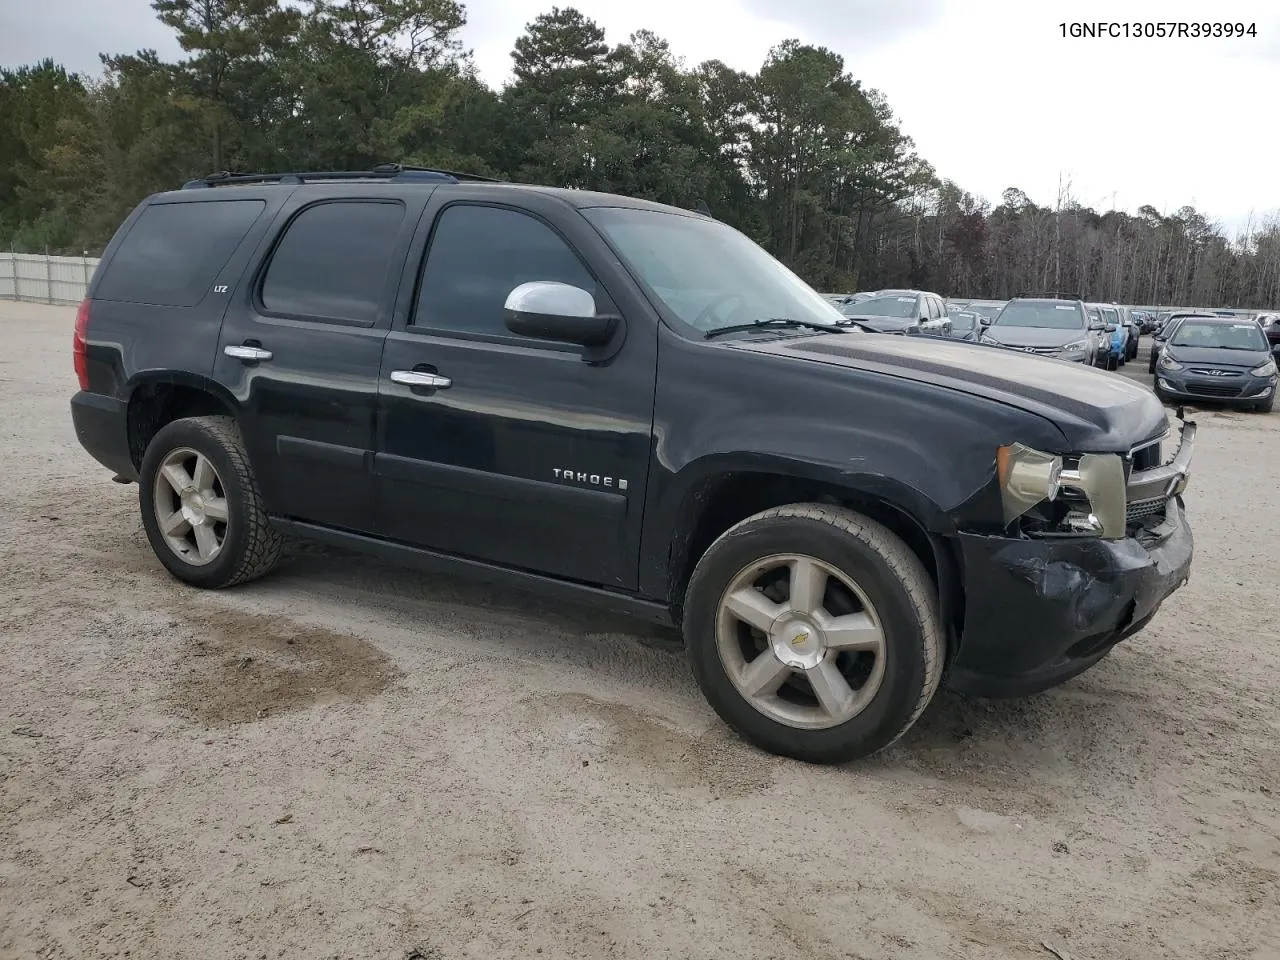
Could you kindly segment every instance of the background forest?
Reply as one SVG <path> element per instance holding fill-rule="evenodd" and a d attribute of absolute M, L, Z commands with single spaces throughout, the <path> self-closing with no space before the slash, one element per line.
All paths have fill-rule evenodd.
<path fill-rule="evenodd" d="M 1263 308 L 1280 305 L 1280 225 L 1273 220 L 1232 239 L 1190 206 L 1168 216 L 1146 206 L 1135 214 L 1096 211 L 1074 202 L 1065 188 L 1048 208 L 1010 187 L 993 207 L 940 176 L 901 131 L 885 98 L 860 84 L 833 51 L 789 40 L 779 43 L 753 75 L 713 61 L 687 66 L 658 35 L 642 31 L 613 46 L 598 26 L 573 8 L 551 8 L 514 39 L 512 83 L 497 92 L 483 84 L 457 38 L 467 11 L 457 0 L 155 0 L 156 15 L 177 33 L 185 58 L 165 63 L 152 51 L 104 55 L 101 77 L 77 77 L 51 61 L 0 70 L 0 250 L 95 255 L 138 199 L 216 170 L 356 169 L 391 160 L 465 170 L 515 180 L 617 192 L 689 207 L 704 199 L 717 217 L 742 229 L 822 291 L 912 286 L 958 297 L 1007 297 L 1030 292 L 1073 291 L 1090 299 Z"/>

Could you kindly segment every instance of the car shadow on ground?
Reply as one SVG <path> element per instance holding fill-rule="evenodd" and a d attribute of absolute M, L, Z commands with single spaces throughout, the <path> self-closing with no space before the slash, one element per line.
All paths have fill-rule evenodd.
<path fill-rule="evenodd" d="M 985 770 L 1002 782 L 1032 782 L 1046 765 L 1053 765 L 1058 775 L 1092 778 L 1103 774 L 1120 775 L 1135 762 L 1134 751 L 1141 749 L 1142 698 L 1126 692 L 1142 686 L 1128 674 L 1147 667 L 1124 656 L 1110 657 L 1083 676 L 1045 693 L 1025 698 L 990 700 L 970 697 L 942 688 L 913 728 L 893 747 L 874 758 L 845 766 L 852 771 L 893 773 L 908 770 L 971 782 Z M 555 602 L 505 586 L 494 586 L 469 578 L 424 574 L 321 545 L 296 544 L 287 568 L 281 570 L 292 588 L 327 594 L 338 579 L 354 586 L 376 582 L 378 594 L 366 594 L 371 619 L 403 597 L 412 607 L 422 603 L 485 610 L 484 617 L 522 623 L 534 637 L 534 658 L 558 659 L 556 651 L 535 649 L 540 637 L 572 644 L 609 643 L 608 656 L 591 657 L 591 670 L 599 675 L 604 687 L 622 688 L 639 683 L 636 676 L 667 676 L 662 696 L 688 699 L 684 715 L 700 718 L 710 735 L 728 746 L 736 739 L 717 719 L 701 697 L 689 672 L 679 631 L 584 606 Z M 353 603 L 366 602 L 356 593 Z"/>

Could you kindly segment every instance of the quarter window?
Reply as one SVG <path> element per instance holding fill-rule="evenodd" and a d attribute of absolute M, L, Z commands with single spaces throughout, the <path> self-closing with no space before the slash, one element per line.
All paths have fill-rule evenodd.
<path fill-rule="evenodd" d="M 456 203 L 444 209 L 437 220 L 423 268 L 413 324 L 432 329 L 486 335 L 510 335 L 505 326 L 503 313 L 507 297 L 516 286 L 533 281 L 556 281 L 577 286 L 595 295 L 598 285 L 576 254 L 559 235 L 538 219 L 512 209 Z"/>
<path fill-rule="evenodd" d="M 190 307 L 199 303 L 266 206 L 262 200 L 213 200 L 207 201 L 153 204 L 142 211 L 110 260 L 95 293 L 97 299 L 175 307 Z"/>
<path fill-rule="evenodd" d="M 272 258 L 262 285 L 261 302 L 269 312 L 300 317 L 368 323 L 375 321 L 387 284 L 387 279 L 405 208 L 399 202 L 342 201 L 321 203 L 305 209 L 291 221 Z"/>

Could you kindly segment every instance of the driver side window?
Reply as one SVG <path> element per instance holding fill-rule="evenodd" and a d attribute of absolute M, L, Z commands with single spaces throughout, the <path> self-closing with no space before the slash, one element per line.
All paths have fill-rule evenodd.
<path fill-rule="evenodd" d="M 557 233 L 537 218 L 512 209 L 461 203 L 446 207 L 437 218 L 423 266 L 412 325 L 434 330 L 494 336 L 512 336 L 505 326 L 504 309 L 507 296 L 516 286 L 529 281 L 556 281 L 579 287 L 597 296 L 597 283 L 577 255 Z"/>

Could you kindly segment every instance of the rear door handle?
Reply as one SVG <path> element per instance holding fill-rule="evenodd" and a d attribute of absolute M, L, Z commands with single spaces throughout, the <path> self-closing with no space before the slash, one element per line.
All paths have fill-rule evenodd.
<path fill-rule="evenodd" d="M 398 370 L 392 372 L 390 377 L 393 382 L 413 387 L 433 389 L 445 389 L 450 387 L 452 383 L 450 378 L 434 373 L 410 370 Z"/>
<path fill-rule="evenodd" d="M 273 353 L 259 346 L 248 345 L 229 345 L 224 348 L 224 352 L 227 356 L 249 362 L 260 362 L 272 360 Z"/>

